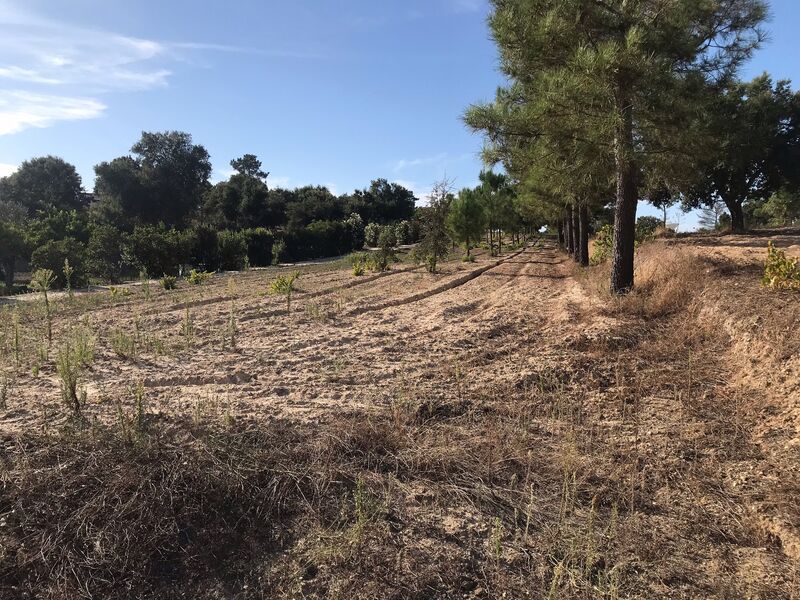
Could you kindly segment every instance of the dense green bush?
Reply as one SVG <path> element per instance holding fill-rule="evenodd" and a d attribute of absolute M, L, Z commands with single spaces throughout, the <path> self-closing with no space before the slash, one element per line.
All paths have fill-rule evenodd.
<path fill-rule="evenodd" d="M 589 262 L 593 265 L 597 265 L 603 262 L 609 258 L 611 254 L 613 237 L 613 230 L 612 226 L 608 224 L 604 224 L 597 230 L 595 238 L 593 242 L 593 251 Z"/>
<path fill-rule="evenodd" d="M 364 221 L 358 213 L 352 213 L 348 219 L 344 221 L 350 231 L 352 243 L 352 248 L 357 250 L 364 247 L 365 239 L 365 228 Z"/>
<path fill-rule="evenodd" d="M 104 281 L 115 283 L 121 280 L 126 271 L 130 271 L 130 266 L 125 258 L 125 248 L 126 234 L 112 225 L 102 224 L 94 226 L 91 230 L 89 239 L 86 249 L 86 265 L 88 274 Z"/>
<path fill-rule="evenodd" d="M 245 235 L 240 231 L 232 231 L 226 230 L 218 233 L 219 268 L 223 270 L 236 271 L 243 269 L 247 264 L 248 255 Z"/>
<path fill-rule="evenodd" d="M 383 227 L 382 227 L 378 237 L 377 245 L 382 249 L 387 249 L 396 247 L 398 242 L 394 226 L 388 225 Z"/>
<path fill-rule="evenodd" d="M 245 237 L 247 249 L 247 256 L 251 266 L 263 267 L 272 264 L 274 236 L 267 228 L 254 228 L 241 231 Z"/>
<path fill-rule="evenodd" d="M 380 234 L 382 228 L 380 224 L 374 223 L 370 223 L 366 225 L 364 233 L 366 245 L 370 247 L 375 247 L 378 243 L 378 238 Z"/>
<path fill-rule="evenodd" d="M 86 253 L 83 244 L 74 238 L 67 238 L 56 241 L 48 241 L 34 250 L 31 257 L 31 270 L 49 269 L 55 276 L 54 287 L 63 288 L 66 283 L 64 273 L 65 260 L 68 260 L 72 270 L 70 280 L 71 287 L 75 288 L 86 284 Z"/>
<path fill-rule="evenodd" d="M 353 242 L 351 229 L 345 222 L 337 221 L 315 221 L 307 227 L 287 232 L 284 237 L 286 248 L 284 260 L 298 261 L 342 255 L 350 252 L 353 248 Z"/>
<path fill-rule="evenodd" d="M 396 224 L 395 228 L 395 232 L 397 244 L 401 245 L 408 244 L 412 242 L 412 238 L 411 221 L 403 220 Z"/>
<path fill-rule="evenodd" d="M 157 226 L 149 225 L 136 226 L 128 238 L 127 253 L 133 263 L 139 268 L 154 276 L 163 275 L 176 275 L 181 264 L 187 263 L 189 252 L 188 248 L 191 238 L 161 224 Z"/>
<path fill-rule="evenodd" d="M 636 222 L 636 240 L 640 242 L 653 239 L 658 228 L 663 226 L 663 221 L 659 218 L 651 216 L 640 216 Z"/>
<path fill-rule="evenodd" d="M 219 268 L 220 258 L 219 250 L 218 231 L 210 225 L 200 224 L 192 227 L 184 232 L 185 240 L 189 250 L 189 262 L 193 265 L 209 271 L 215 271 Z"/>

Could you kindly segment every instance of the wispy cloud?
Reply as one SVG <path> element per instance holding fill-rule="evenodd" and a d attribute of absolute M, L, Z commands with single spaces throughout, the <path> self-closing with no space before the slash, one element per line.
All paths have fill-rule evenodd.
<path fill-rule="evenodd" d="M 433 165 L 445 162 L 448 157 L 447 153 L 441 153 L 436 155 L 411 159 L 401 159 L 395 162 L 392 168 L 396 173 L 410 168 L 424 166 Z"/>
<path fill-rule="evenodd" d="M 68 121 L 94 118 L 102 115 L 106 107 L 100 102 L 94 99 L 53 95 L 36 94 L 18 90 L 13 91 L 0 91 L 0 136 L 16 133 L 30 127 L 47 127 L 59 121 Z"/>
<path fill-rule="evenodd" d="M 17 165 L 10 164 L 6 163 L 0 163 L 0 177 L 4 177 L 9 175 L 17 170 Z"/>
<path fill-rule="evenodd" d="M 0 135 L 13 134 L 30 127 L 46 127 L 63 120 L 95 118 L 103 113 L 106 103 L 98 98 L 104 94 L 147 90 L 167 86 L 172 72 L 170 67 L 180 62 L 192 62 L 192 56 L 205 52 L 225 52 L 250 53 L 274 57 L 312 57 L 306 52 L 268 51 L 207 42 L 167 42 L 141 38 L 54 21 L 28 10 L 21 0 L 0 0 L 0 87 L 9 90 L 0 93 Z"/>

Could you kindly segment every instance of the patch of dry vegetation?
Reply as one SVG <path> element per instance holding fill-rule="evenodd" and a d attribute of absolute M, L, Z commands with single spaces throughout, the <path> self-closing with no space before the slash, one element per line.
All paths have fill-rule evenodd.
<path fill-rule="evenodd" d="M 396 374 L 386 402 L 369 410 L 338 410 L 320 414 L 314 422 L 251 420 L 231 414 L 226 402 L 186 417 L 149 413 L 145 388 L 117 407 L 117 420 L 76 422 L 62 418 L 45 432 L 3 438 L 3 494 L 0 500 L 0 593 L 14 597 L 389 598 L 469 597 L 548 598 L 655 598 L 716 597 L 789 598 L 799 593 L 800 576 L 790 543 L 799 525 L 792 450 L 776 452 L 795 434 L 763 431 L 763 410 L 779 403 L 763 399 L 761 388 L 736 383 L 731 332 L 705 309 L 712 302 L 722 311 L 737 282 L 763 291 L 756 272 L 728 271 L 700 255 L 655 244 L 643 246 L 637 294 L 614 304 L 601 295 L 600 309 L 613 321 L 598 334 L 581 332 L 598 317 L 589 304 L 570 307 L 571 321 L 533 337 L 521 337 L 516 327 L 496 327 L 476 353 L 455 355 L 425 372 L 437 385 L 428 387 Z M 513 377 L 475 377 L 506 362 L 514 363 Z M 574 286 L 570 281 L 553 277 L 536 286 Z M 582 283 L 594 294 L 596 267 Z M 354 370 L 329 385 L 365 376 Z M 558 261 L 545 258 L 542 269 L 558 269 Z M 763 330 L 789 326 L 785 316 Z M 771 307 L 765 295 L 761 314 L 769 318 Z"/>

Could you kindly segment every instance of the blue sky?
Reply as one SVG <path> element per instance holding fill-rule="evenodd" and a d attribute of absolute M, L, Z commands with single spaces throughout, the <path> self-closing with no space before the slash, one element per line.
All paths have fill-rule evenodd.
<path fill-rule="evenodd" d="M 421 195 L 446 173 L 458 187 L 476 184 L 482 140 L 465 129 L 459 118 L 468 103 L 491 99 L 501 78 L 485 22 L 488 5 L 484 0 L 233 0 L 223 1 L 169 0 L 69 0 L 0 0 L 0 175 L 29 157 L 55 153 L 76 165 L 87 188 L 93 187 L 93 164 L 127 153 L 143 130 L 187 130 L 210 151 L 217 180 L 228 176 L 230 160 L 247 152 L 258 154 L 270 174 L 270 184 L 293 187 L 310 183 L 326 184 L 338 194 L 368 185 L 371 179 L 382 177 L 402 183 Z M 773 0 L 770 41 L 743 73 L 747 78 L 764 70 L 800 82 L 797 35 L 800 30 L 800 1 Z M 682 224 L 689 227 L 692 217 L 681 217 Z"/>

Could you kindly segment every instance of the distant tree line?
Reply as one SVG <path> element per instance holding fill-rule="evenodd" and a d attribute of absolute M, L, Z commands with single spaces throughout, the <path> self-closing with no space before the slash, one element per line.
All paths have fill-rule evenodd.
<path fill-rule="evenodd" d="M 384 179 L 374 180 L 368 188 L 338 197 L 322 186 L 307 186 L 291 190 L 268 187 L 268 175 L 255 155 L 247 154 L 230 162 L 234 172 L 226 181 L 210 184 L 212 169 L 208 152 L 184 132 L 144 132 L 129 154 L 97 165 L 93 194 L 86 193 L 75 167 L 58 157 L 46 156 L 24 161 L 13 174 L 0 179 L 0 265 L 6 289 L 12 290 L 16 265 L 27 261 L 32 268 L 49 268 L 57 274 L 62 285 L 64 259 L 70 262 L 74 287 L 93 279 L 112 282 L 144 272 L 152 276 L 177 273 L 183 265 L 209 270 L 232 269 L 340 255 L 364 247 L 366 226 L 388 226 L 400 230 L 403 243 L 413 242 L 418 231 L 416 199 L 411 191 Z"/>

